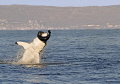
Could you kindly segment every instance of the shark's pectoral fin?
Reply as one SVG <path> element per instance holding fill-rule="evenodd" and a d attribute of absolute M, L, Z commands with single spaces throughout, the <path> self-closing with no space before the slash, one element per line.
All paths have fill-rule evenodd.
<path fill-rule="evenodd" d="M 27 48 L 29 45 L 29 43 L 23 42 L 16 42 L 14 43 L 21 46 L 25 49 L 27 49 Z"/>

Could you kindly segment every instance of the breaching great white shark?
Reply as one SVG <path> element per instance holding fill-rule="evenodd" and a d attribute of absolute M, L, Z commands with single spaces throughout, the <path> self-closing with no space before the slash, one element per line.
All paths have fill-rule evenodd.
<path fill-rule="evenodd" d="M 48 29 L 48 33 L 42 32 L 44 31 L 39 31 L 36 38 L 30 43 L 23 42 L 17 41 L 19 42 L 15 42 L 15 44 L 22 46 L 24 49 L 25 50 L 22 57 L 17 63 L 18 64 L 36 64 L 40 63 L 40 56 L 39 55 L 40 53 L 46 45 L 47 40 L 49 39 L 51 35 L 51 31 L 49 30 Z"/>

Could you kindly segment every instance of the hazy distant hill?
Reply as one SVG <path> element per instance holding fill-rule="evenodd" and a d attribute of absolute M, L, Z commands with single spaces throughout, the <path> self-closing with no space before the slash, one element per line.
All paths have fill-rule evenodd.
<path fill-rule="evenodd" d="M 8 28 L 25 27 L 35 28 L 46 27 L 63 27 L 74 28 L 78 28 L 82 26 L 82 27 L 86 25 L 103 25 L 101 26 L 108 24 L 116 25 L 120 25 L 120 5 L 112 6 L 96 7 L 98 6 L 82 7 L 60 7 L 42 6 L 37 6 L 19 5 L 14 5 L 2 6 L 1 4 L 0 9 L 0 27 Z"/>

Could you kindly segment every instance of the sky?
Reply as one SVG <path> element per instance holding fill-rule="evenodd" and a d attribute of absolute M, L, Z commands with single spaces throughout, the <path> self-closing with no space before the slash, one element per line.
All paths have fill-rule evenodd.
<path fill-rule="evenodd" d="M 88 6 L 103 6 L 116 5 L 120 5 L 120 0 L 0 0 L 0 5 L 12 5 L 14 4 L 18 5 L 16 4 L 21 5 L 37 5 L 52 6 L 61 6 L 59 7 L 73 6 L 73 7 L 76 6 L 74 7 Z"/>

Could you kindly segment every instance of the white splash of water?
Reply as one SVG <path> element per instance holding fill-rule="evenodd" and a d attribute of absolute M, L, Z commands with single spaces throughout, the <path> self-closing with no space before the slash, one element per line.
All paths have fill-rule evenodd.
<path fill-rule="evenodd" d="M 25 50 L 26 49 L 22 48 L 20 49 L 19 49 L 15 56 L 16 56 L 12 63 L 13 64 L 17 64 L 18 60 L 20 60 L 22 57 L 25 51 Z"/>
<path fill-rule="evenodd" d="M 17 64 L 17 65 L 21 64 L 25 64 L 18 61 L 22 58 L 25 51 L 24 47 L 23 49 L 22 47 L 21 50 L 20 48 L 16 54 L 16 57 L 12 63 L 13 64 Z M 40 52 L 40 56 L 39 54 L 40 58 L 40 59 L 39 59 L 41 63 L 41 58 L 41 57 L 43 53 L 44 52 Z"/>

